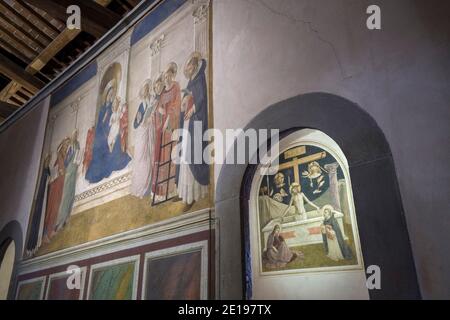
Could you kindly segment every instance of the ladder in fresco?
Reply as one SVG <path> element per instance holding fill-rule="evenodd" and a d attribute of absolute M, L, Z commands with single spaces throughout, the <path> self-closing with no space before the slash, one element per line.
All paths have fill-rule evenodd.
<path fill-rule="evenodd" d="M 152 201 L 152 206 L 163 203 L 172 199 L 176 195 L 171 195 L 169 194 L 172 181 L 174 181 L 172 185 L 176 187 L 175 183 L 176 177 L 176 170 L 175 166 L 172 161 L 172 154 L 173 146 L 177 141 L 170 141 L 165 144 L 164 137 L 164 130 L 161 134 L 161 143 L 156 176 L 155 190 Z M 161 163 L 161 159 L 167 150 L 169 150 L 169 160 Z M 167 175 L 161 175 L 167 170 Z M 158 194 L 161 189 L 164 191 L 162 193 Z"/>

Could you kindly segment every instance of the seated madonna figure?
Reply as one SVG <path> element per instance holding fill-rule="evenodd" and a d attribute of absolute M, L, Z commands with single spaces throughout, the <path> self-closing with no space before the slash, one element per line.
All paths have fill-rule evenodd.
<path fill-rule="evenodd" d="M 293 261 L 298 257 L 297 253 L 291 251 L 287 245 L 284 239 L 280 234 L 280 225 L 275 225 L 273 230 L 269 236 L 267 241 L 267 245 L 266 249 L 263 254 L 263 263 L 267 268 L 272 269 L 281 268 L 285 267 L 288 263 Z"/>

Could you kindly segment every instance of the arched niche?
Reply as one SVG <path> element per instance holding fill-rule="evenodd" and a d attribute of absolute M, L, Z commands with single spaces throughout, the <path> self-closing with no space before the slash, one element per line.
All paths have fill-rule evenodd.
<path fill-rule="evenodd" d="M 16 221 L 11 221 L 5 225 L 0 232 L 0 254 L 1 272 L 7 273 L 0 275 L 2 281 L 5 279 L 9 278 L 9 283 L 5 286 L 9 289 L 5 289 L 7 293 L 6 299 L 14 299 L 14 295 L 16 284 L 17 266 L 22 257 L 23 239 L 23 233 L 20 224 Z"/>
<path fill-rule="evenodd" d="M 347 99 L 329 93 L 309 93 L 293 97 L 270 106 L 253 118 L 243 129 L 280 129 L 281 138 L 301 129 L 316 129 L 330 137 L 339 147 L 346 157 L 352 184 L 355 212 L 357 219 L 364 266 L 379 265 L 382 273 L 382 286 L 380 290 L 369 290 L 370 299 L 420 299 L 420 294 L 394 164 L 389 145 L 382 131 L 372 117 L 360 107 Z M 249 240 L 243 232 L 246 228 L 251 187 L 256 165 L 223 165 L 217 179 L 215 199 L 215 213 L 219 220 L 219 297 L 225 299 L 251 298 L 251 290 L 246 286 L 249 282 L 246 276 L 250 274 L 246 268 L 249 264 L 244 262 L 250 259 Z"/>

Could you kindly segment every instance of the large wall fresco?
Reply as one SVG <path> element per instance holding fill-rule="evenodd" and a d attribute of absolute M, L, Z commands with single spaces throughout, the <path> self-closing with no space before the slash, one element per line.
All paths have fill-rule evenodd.
<path fill-rule="evenodd" d="M 200 123 L 202 132 L 213 126 L 210 92 L 210 1 L 191 1 L 179 0 L 164 2 L 152 10 L 74 77 L 56 91 L 52 96 L 39 176 L 28 230 L 25 258 L 30 258 L 73 247 L 156 223 L 175 221 L 179 218 L 211 207 L 213 194 L 211 166 L 204 163 L 190 164 L 182 158 L 189 146 L 178 128 L 192 134 L 195 121 Z"/>

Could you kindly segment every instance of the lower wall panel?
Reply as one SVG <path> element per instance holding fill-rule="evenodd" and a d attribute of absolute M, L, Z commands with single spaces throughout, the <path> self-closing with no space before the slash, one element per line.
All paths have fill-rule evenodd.
<path fill-rule="evenodd" d="M 106 300 L 148 299 L 152 300 L 165 299 L 210 299 L 215 297 L 215 265 L 214 261 L 215 253 L 215 231 L 209 227 L 209 223 L 192 232 L 150 239 L 145 237 L 108 245 L 105 249 L 88 249 L 80 255 L 84 258 L 74 260 L 69 253 L 64 257 L 51 257 L 43 263 L 43 258 L 39 261 L 24 263 L 17 280 L 16 299 L 27 300 L 38 300 L 42 299 L 53 300 L 90 300 L 95 299 Z M 40 265 L 46 266 L 40 270 Z"/>

